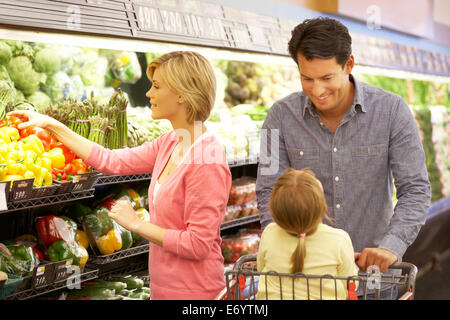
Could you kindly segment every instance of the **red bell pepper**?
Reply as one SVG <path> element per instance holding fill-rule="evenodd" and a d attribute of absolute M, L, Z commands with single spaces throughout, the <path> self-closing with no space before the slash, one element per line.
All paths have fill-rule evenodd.
<path fill-rule="evenodd" d="M 61 240 L 68 242 L 74 241 L 74 237 L 73 233 L 69 228 L 65 220 L 61 218 L 56 216 L 51 215 L 38 218 L 36 225 L 38 233 L 43 242 L 47 247 L 51 246 L 55 242 Z"/>

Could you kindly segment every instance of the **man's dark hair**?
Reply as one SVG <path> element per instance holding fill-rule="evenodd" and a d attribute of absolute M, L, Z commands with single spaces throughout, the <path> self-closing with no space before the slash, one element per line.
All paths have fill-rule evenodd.
<path fill-rule="evenodd" d="M 351 37 L 346 26 L 336 20 L 325 17 L 305 20 L 294 28 L 292 32 L 292 36 L 288 44 L 288 49 L 291 56 L 298 65 L 297 54 L 300 53 L 308 60 L 315 58 L 328 59 L 335 57 L 338 64 L 344 67 L 351 54 Z"/>

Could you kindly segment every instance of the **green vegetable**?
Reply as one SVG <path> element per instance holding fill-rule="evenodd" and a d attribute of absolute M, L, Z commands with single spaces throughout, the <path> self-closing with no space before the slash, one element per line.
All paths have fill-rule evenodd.
<path fill-rule="evenodd" d="M 77 201 L 72 205 L 70 209 L 69 214 L 72 218 L 81 223 L 84 216 L 91 214 L 92 214 L 92 209 L 87 206 Z"/>
<path fill-rule="evenodd" d="M 44 93 L 40 91 L 36 91 L 26 99 L 26 101 L 33 105 L 38 112 L 40 112 L 44 110 L 50 106 L 52 101 L 51 100 L 49 96 L 48 96 Z"/>
<path fill-rule="evenodd" d="M 130 290 L 133 289 L 139 289 L 143 288 L 144 284 L 144 282 L 143 280 L 136 277 L 128 276 L 130 277 L 122 277 L 114 278 L 115 282 L 116 281 L 122 282 L 126 284 L 126 288 Z"/>
<path fill-rule="evenodd" d="M 38 72 L 45 73 L 49 75 L 52 75 L 59 71 L 61 67 L 61 58 L 56 50 L 52 48 L 45 48 L 37 52 L 35 56 L 34 65 L 33 63 L 34 69 Z"/>
<path fill-rule="evenodd" d="M 116 224 L 117 227 L 121 235 L 122 243 L 122 249 L 127 249 L 131 247 L 133 243 L 132 234 L 130 231 L 124 228 L 118 224 Z"/>
<path fill-rule="evenodd" d="M 0 42 L 0 65 L 7 65 L 12 57 L 12 51 L 9 45 L 4 42 Z"/>
<path fill-rule="evenodd" d="M 73 259 L 72 264 L 75 265 L 80 265 L 81 254 L 79 251 L 78 243 L 74 242 L 65 242 L 64 240 L 60 240 L 53 243 L 47 250 L 51 261 L 54 262 L 61 261 L 69 259 Z"/>
<path fill-rule="evenodd" d="M 85 225 L 93 235 L 97 238 L 105 234 L 114 227 L 113 220 L 108 216 L 109 212 L 107 208 L 101 207 L 97 207 L 92 214 L 85 215 L 83 221 Z"/>
<path fill-rule="evenodd" d="M 13 101 L 15 97 L 15 90 L 12 85 L 8 82 L 4 80 L 0 80 L 0 119 L 1 119 L 5 118 L 6 114 L 6 107 L 9 102 L 13 102 Z"/>
<path fill-rule="evenodd" d="M 115 293 L 115 290 L 110 289 L 103 287 L 99 287 L 94 285 L 90 285 L 88 282 L 88 284 L 84 284 L 81 289 L 73 290 L 70 291 L 70 296 L 94 297 L 99 297 L 99 300 L 104 300 L 104 299 L 109 297 L 113 297 Z"/>
<path fill-rule="evenodd" d="M 16 88 L 22 90 L 25 95 L 30 95 L 36 91 L 39 87 L 41 79 L 41 76 L 33 70 L 31 61 L 25 56 L 18 56 L 13 58 L 12 58 L 8 64 L 7 69 L 11 79 L 14 83 Z"/>

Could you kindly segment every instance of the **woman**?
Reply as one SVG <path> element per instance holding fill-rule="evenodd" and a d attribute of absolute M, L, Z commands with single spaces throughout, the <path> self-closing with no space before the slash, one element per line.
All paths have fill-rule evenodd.
<path fill-rule="evenodd" d="M 147 70 L 147 75 L 153 84 L 146 96 L 151 100 L 152 119 L 169 119 L 174 130 L 138 147 L 113 150 L 106 149 L 78 135 L 53 118 L 28 111 L 14 111 L 9 114 L 28 118 L 28 122 L 21 124 L 22 128 L 32 125 L 47 128 L 64 144 L 94 168 L 103 173 L 116 174 L 132 174 L 153 173 L 149 189 L 149 207 L 151 222 L 144 222 L 137 217 L 129 201 L 120 200 L 112 207 L 110 215 L 116 222 L 150 241 L 149 266 L 152 299 L 214 299 L 225 286 L 223 260 L 220 247 L 220 225 L 224 217 L 231 184 L 231 176 L 223 148 L 216 138 L 207 130 L 203 123 L 208 117 L 213 106 L 215 97 L 215 77 L 210 63 L 197 52 L 179 51 L 165 54 L 151 62 Z"/>

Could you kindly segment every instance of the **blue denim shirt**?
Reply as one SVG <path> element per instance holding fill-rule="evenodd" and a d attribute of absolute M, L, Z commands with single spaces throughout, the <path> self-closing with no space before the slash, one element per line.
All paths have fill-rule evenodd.
<path fill-rule="evenodd" d="M 327 215 L 334 219 L 334 226 L 342 229 L 349 233 L 356 252 L 360 252 L 365 248 L 384 248 L 394 253 L 400 261 L 407 248 L 415 239 L 421 227 L 425 222 L 430 200 L 430 186 L 425 161 L 425 156 L 417 125 L 411 110 L 404 100 L 398 95 L 358 81 L 349 75 L 355 86 L 355 94 L 353 103 L 344 116 L 334 135 L 321 121 L 310 99 L 302 92 L 294 93 L 276 102 L 269 111 L 261 133 L 261 151 L 256 190 L 262 228 L 272 221 L 268 206 L 272 186 L 288 167 L 299 169 L 307 167 L 313 170 L 323 186 L 328 208 Z M 395 183 L 398 201 L 394 210 L 392 202 L 393 183 Z"/>

